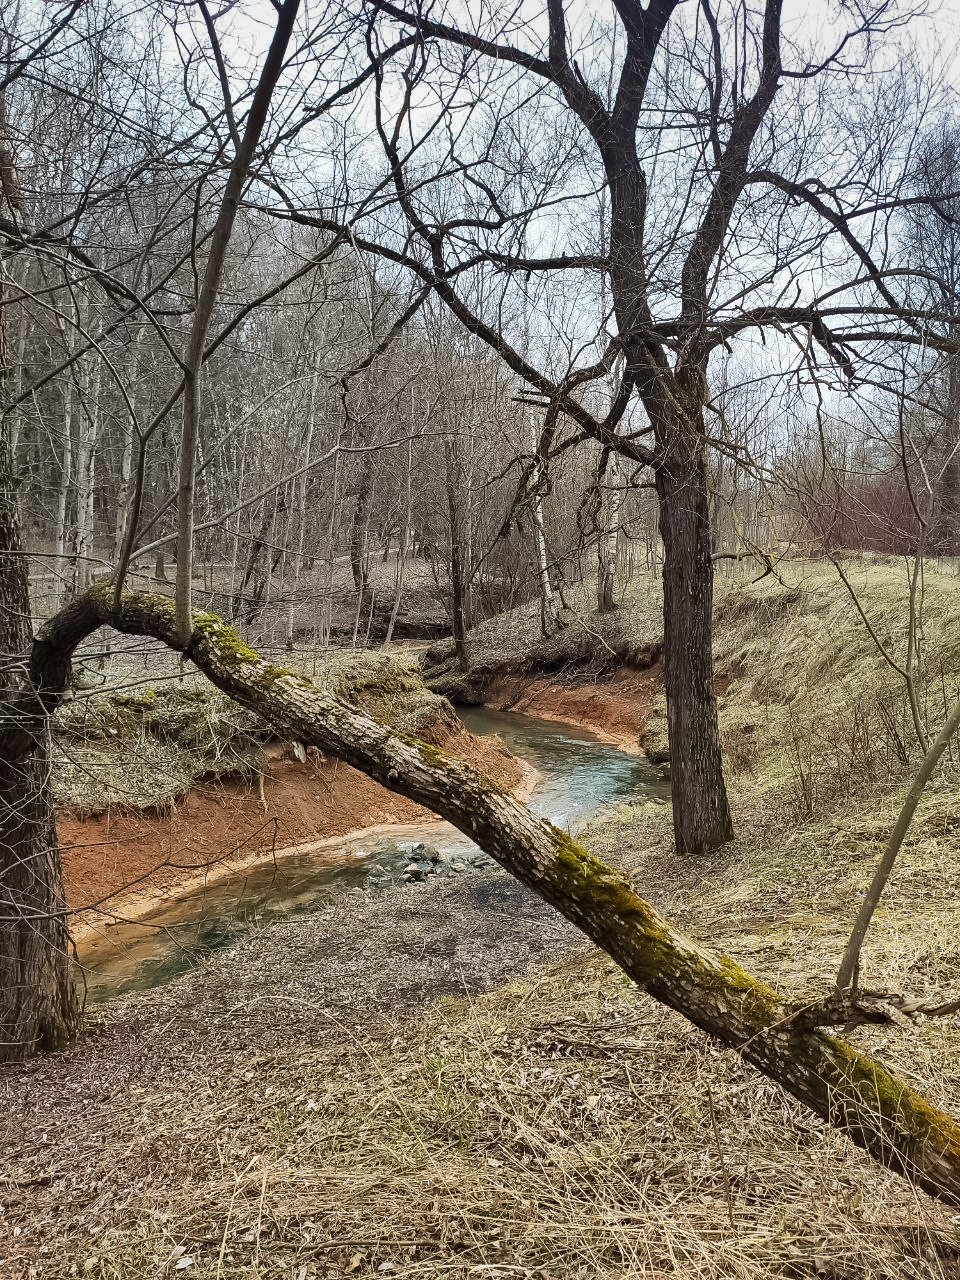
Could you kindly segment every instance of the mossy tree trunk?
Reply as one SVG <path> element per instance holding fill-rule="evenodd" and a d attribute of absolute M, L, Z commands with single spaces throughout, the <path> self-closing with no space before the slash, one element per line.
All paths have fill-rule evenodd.
<path fill-rule="evenodd" d="M 938 1197 L 960 1205 L 960 1126 L 949 1116 L 932 1107 L 880 1063 L 811 1025 L 803 1007 L 794 1006 L 732 962 L 687 939 L 634 891 L 625 875 L 607 866 L 468 765 L 446 759 L 437 749 L 397 733 L 300 676 L 261 660 L 220 618 L 197 614 L 187 654 L 217 687 L 262 717 L 280 733 L 350 763 L 385 786 L 424 805 L 449 820 L 606 950 L 643 989 L 728 1045 L 812 1109 L 842 1129 L 876 1159 Z M 68 676 L 71 652 L 83 637 L 105 623 L 131 634 L 152 636 L 179 649 L 172 602 L 163 596 L 126 594 L 116 608 L 110 586 L 95 586 L 42 627 L 33 647 L 30 670 L 42 707 L 52 709 Z"/>

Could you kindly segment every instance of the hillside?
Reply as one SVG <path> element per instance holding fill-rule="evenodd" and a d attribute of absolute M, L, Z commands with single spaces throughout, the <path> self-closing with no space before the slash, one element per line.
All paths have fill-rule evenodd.
<path fill-rule="evenodd" d="M 385 896 L 349 895 L 318 914 L 265 929 L 163 989 L 111 1003 L 70 1053 L 9 1071 L 0 1085 L 7 1121 L 5 1230 L 21 1229 L 7 1254 L 34 1261 L 35 1276 L 135 1277 L 177 1271 L 204 1277 L 553 1277 L 923 1279 L 960 1276 L 960 1231 L 951 1213 L 882 1170 L 741 1061 L 635 989 L 608 960 L 499 872 L 470 888 L 430 885 Z M 641 889 L 689 932 L 790 992 L 820 994 L 832 979 L 851 919 L 918 755 L 901 687 L 827 567 L 796 565 L 779 581 L 725 583 L 717 604 L 717 681 L 738 837 L 706 866 L 675 863 L 664 807 L 641 801 L 606 812 L 583 836 L 589 848 L 631 871 Z M 868 939 L 864 984 L 924 996 L 955 996 L 960 924 L 957 764 L 949 761 L 929 791 Z M 960 1114 L 960 1020 L 955 1016 L 901 1028 L 861 1028 L 851 1034 L 938 1103 Z M 920 702 L 932 725 L 960 672 L 960 582 L 928 571 L 921 613 Z M 656 715 L 656 662 L 597 659 L 598 644 L 577 659 L 560 638 L 508 652 L 514 679 L 543 661 L 544 647 L 559 656 L 548 678 L 556 699 L 631 669 L 646 682 L 635 700 L 638 723 Z M 897 662 L 905 658 L 903 569 L 874 563 L 850 578 L 876 633 Z M 583 618 L 611 647 L 656 606 L 645 598 L 608 619 Z M 638 650 L 656 644 L 653 630 L 635 635 Z M 492 623 L 479 639 L 495 654 Z M 25 1148 L 26 1129 L 46 1136 Z M 523 617 L 499 624 L 518 633 Z"/>

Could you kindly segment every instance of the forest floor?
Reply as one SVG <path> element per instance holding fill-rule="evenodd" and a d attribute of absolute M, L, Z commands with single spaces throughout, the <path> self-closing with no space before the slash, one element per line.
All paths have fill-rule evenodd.
<path fill-rule="evenodd" d="M 161 989 L 117 999 L 101 1010 L 74 1049 L 0 1073 L 4 1117 L 0 1272 L 28 1280 L 65 1276 L 332 1277 L 397 1276 L 452 1280 L 825 1277 L 830 1280 L 942 1280 L 960 1276 L 960 1217 L 883 1170 L 738 1058 L 645 995 L 553 912 L 498 871 L 455 884 L 430 882 L 378 896 L 353 891 L 315 914 L 264 928 Z M 642 801 L 606 811 L 581 836 L 593 851 L 630 871 L 640 889 L 686 931 L 793 995 L 820 993 L 831 983 L 852 917 L 919 755 L 898 674 L 880 655 L 831 567 L 794 565 L 782 581 L 731 582 L 718 594 L 716 664 L 721 723 L 738 838 L 707 863 L 677 864 L 664 807 Z M 926 796 L 867 942 L 864 985 L 926 997 L 955 996 L 960 962 L 960 765 L 948 760 Z M 474 655 L 504 679 L 547 681 L 559 716 L 566 686 L 631 701 L 645 742 L 658 731 L 653 587 L 604 620 L 583 609 L 582 624 L 604 640 L 576 650 L 563 635 L 541 645 L 531 619 L 512 617 L 479 630 Z M 862 1028 L 851 1035 L 935 1102 L 960 1115 L 960 1019 L 951 1017 L 900 1028 Z M 960 675 L 960 579 L 928 571 L 924 584 L 919 671 L 923 716 L 934 727 Z M 851 579 L 877 638 L 903 663 L 907 609 L 902 565 L 854 566 Z"/>

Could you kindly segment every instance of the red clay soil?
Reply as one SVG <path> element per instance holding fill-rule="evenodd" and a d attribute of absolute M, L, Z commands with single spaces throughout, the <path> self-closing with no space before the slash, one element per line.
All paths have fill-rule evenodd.
<path fill-rule="evenodd" d="M 586 680 L 580 675 L 531 678 L 527 676 L 503 676 L 494 680 L 486 691 L 485 705 L 495 710 L 512 711 L 546 719 L 578 724 L 591 729 L 600 737 L 629 752 L 639 752 L 638 739 L 647 719 L 653 698 L 662 687 L 662 663 L 643 671 L 621 666 L 614 674 L 605 673 L 602 683 Z"/>
<path fill-rule="evenodd" d="M 388 791 L 348 765 L 309 754 L 306 764 L 288 757 L 269 761 L 261 795 L 257 782 L 227 779 L 198 782 L 182 801 L 165 811 L 123 812 L 116 809 L 90 816 L 61 811 L 57 821 L 68 905 L 78 912 L 102 902 L 116 916 L 133 916 L 212 877 L 270 856 L 272 851 L 322 841 L 383 824 L 430 821 L 434 815 L 410 801 Z M 547 677 L 501 676 L 489 687 L 486 706 L 584 726 L 623 749 L 635 752 L 653 698 L 663 683 L 659 664 L 642 672 L 625 666 L 598 683 L 576 675 Z M 506 786 L 517 787 L 525 778 L 525 768 L 495 739 L 468 734 L 442 715 L 427 736 L 453 757 L 467 760 Z"/>
<path fill-rule="evenodd" d="M 213 876 L 244 862 L 258 861 L 273 850 L 332 838 L 382 823 L 428 821 L 434 816 L 413 802 L 391 793 L 343 762 L 319 759 L 311 752 L 305 764 L 293 759 L 275 759 L 268 764 L 262 799 L 257 782 L 226 779 L 197 783 L 184 799 L 167 811 L 125 813 L 115 810 L 88 816 L 62 811 L 57 820 L 68 906 L 80 911 L 112 895 L 108 908 L 119 915 L 136 915 L 163 898 L 193 885 L 208 872 Z M 449 755 L 469 761 L 505 786 L 517 786 L 525 777 L 524 768 L 498 741 L 461 732 L 450 734 L 439 725 L 441 745 Z"/>

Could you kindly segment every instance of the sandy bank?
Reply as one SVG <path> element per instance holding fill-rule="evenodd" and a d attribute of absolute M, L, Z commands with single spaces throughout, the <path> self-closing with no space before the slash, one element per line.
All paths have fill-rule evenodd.
<path fill-rule="evenodd" d="M 638 738 L 647 721 L 652 701 L 662 684 L 661 664 L 643 671 L 624 666 L 598 680 L 574 673 L 568 676 L 552 675 L 532 678 L 527 675 L 505 675 L 494 677 L 486 692 L 485 705 L 497 711 L 511 711 L 588 728 L 602 740 L 630 753 L 638 754 L 640 750 Z"/>

